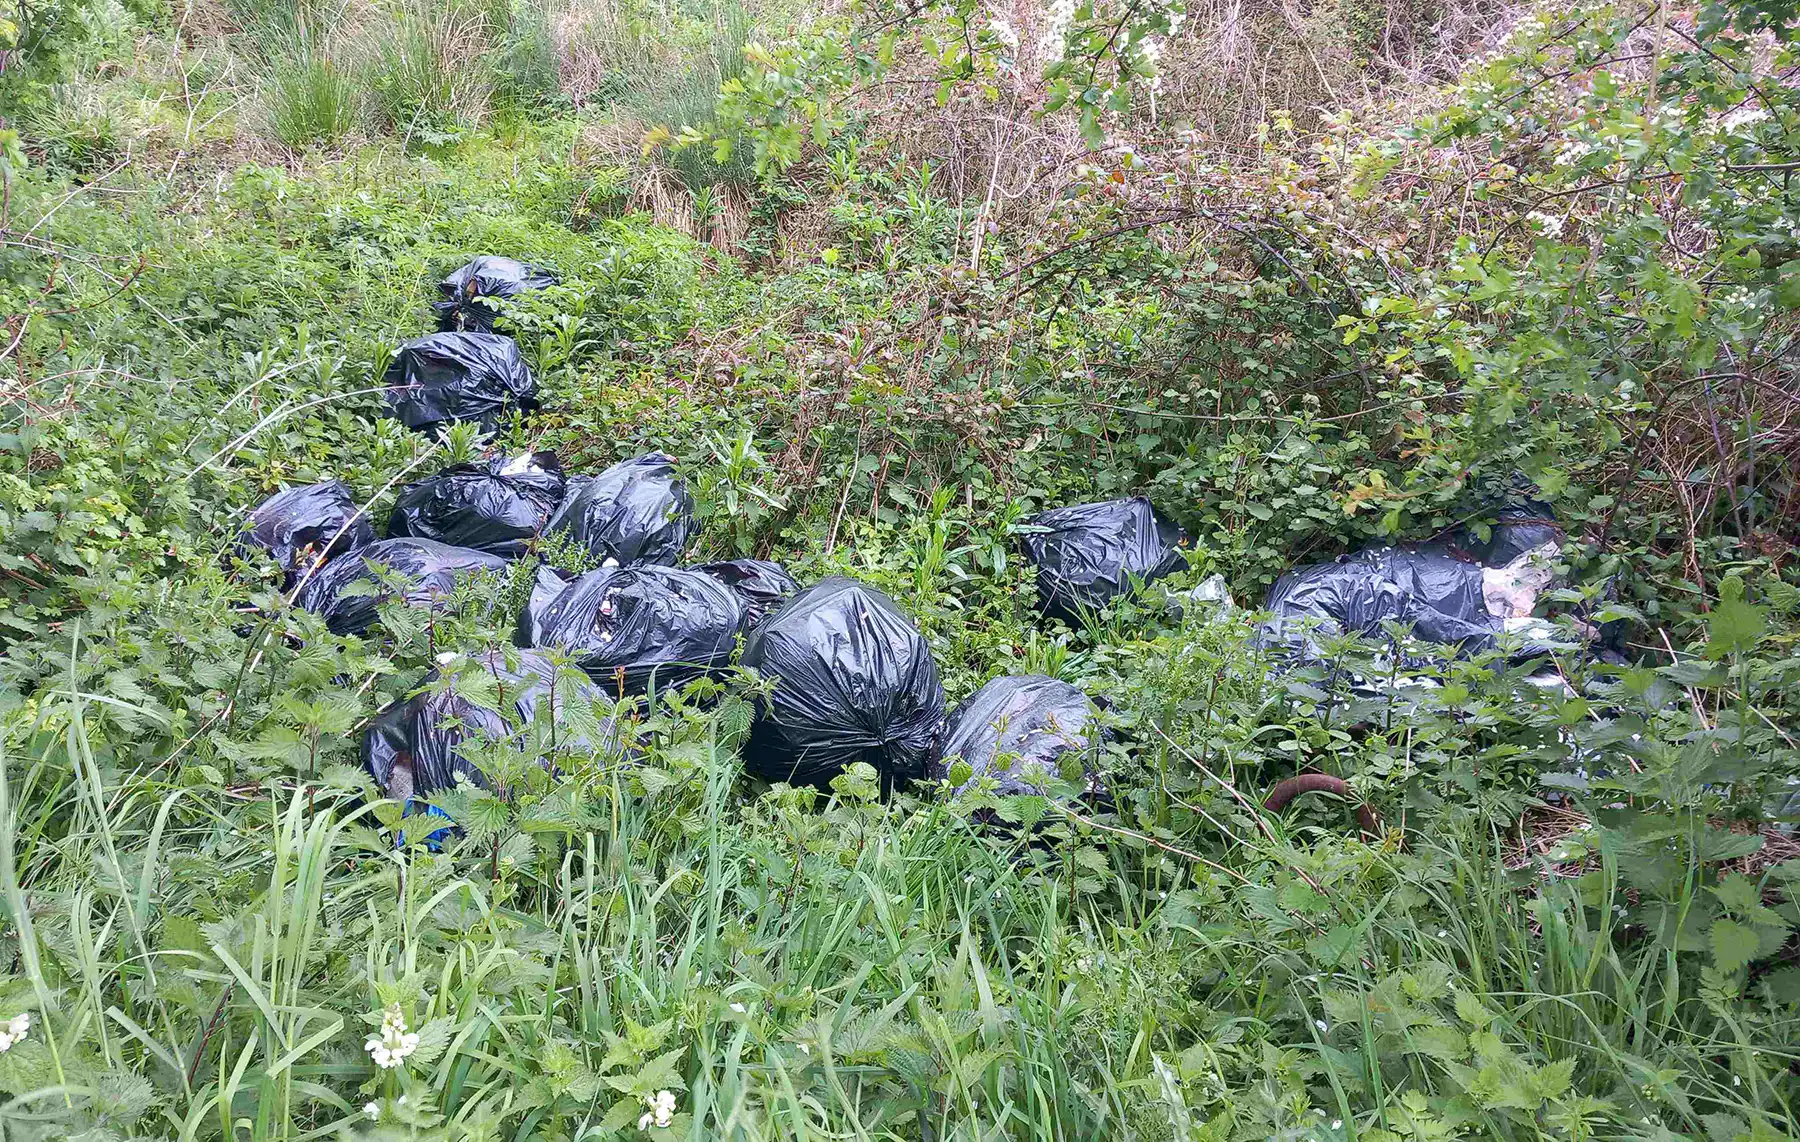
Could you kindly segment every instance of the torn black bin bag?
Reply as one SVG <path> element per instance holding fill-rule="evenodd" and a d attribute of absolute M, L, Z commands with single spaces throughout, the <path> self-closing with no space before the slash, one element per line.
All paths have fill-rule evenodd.
<path fill-rule="evenodd" d="M 944 694 L 929 646 L 915 624 L 881 591 L 851 579 L 835 576 L 799 593 L 751 634 L 742 662 L 775 683 L 770 695 L 760 701 L 743 757 L 749 773 L 772 782 L 823 786 L 852 763 L 867 762 L 877 770 L 885 790 L 922 777 L 937 756 L 944 722 Z"/>
<path fill-rule="evenodd" d="M 529 651 L 511 651 L 517 669 L 507 666 L 508 653 L 493 649 L 457 667 L 490 675 L 440 689 L 443 667 L 427 675 L 420 692 L 386 707 L 370 724 L 362 739 L 362 763 L 387 795 L 403 801 L 413 797 L 424 798 L 454 786 L 458 772 L 482 787 L 489 783 L 470 758 L 461 753 L 462 744 L 472 740 L 495 742 L 526 733 L 535 721 L 540 704 L 549 698 L 554 727 L 570 735 L 555 746 L 578 751 L 612 749 L 614 736 L 611 720 L 598 714 L 586 719 L 571 719 L 564 713 L 578 705 L 590 708 L 605 697 L 585 677 L 565 671 L 559 674 L 547 656 Z M 570 721 L 587 722 L 591 731 L 597 726 L 599 739 L 570 729 Z"/>
<path fill-rule="evenodd" d="M 676 472 L 673 458 L 655 451 L 614 465 L 596 476 L 570 478 L 566 497 L 546 528 L 547 534 L 564 533 L 599 561 L 610 559 L 622 565 L 637 563 L 676 564 L 686 547 L 693 521 L 694 504 L 684 482 Z"/>
<path fill-rule="evenodd" d="M 1262 626 L 1258 639 L 1266 646 L 1282 648 L 1313 660 L 1321 656 L 1319 638 L 1348 633 L 1379 635 L 1389 620 L 1410 626 L 1418 639 L 1476 651 L 1490 647 L 1504 621 L 1490 613 L 1484 601 L 1484 567 L 1439 550 L 1415 550 L 1381 547 L 1342 557 L 1334 562 L 1304 566 L 1282 576 L 1272 588 L 1264 608 L 1272 613 Z"/>
<path fill-rule="evenodd" d="M 563 648 L 608 693 L 639 693 L 679 685 L 728 663 L 745 617 L 738 596 L 712 576 L 656 565 L 640 565 L 592 571 L 575 579 L 528 622 L 535 645 Z"/>
<path fill-rule="evenodd" d="M 453 546 L 466 547 L 516 559 L 542 530 L 562 499 L 566 482 L 553 452 L 536 452 L 512 458 L 497 456 L 477 464 L 459 464 L 401 490 L 388 520 L 388 538 L 410 537 L 433 539 Z"/>
<path fill-rule="evenodd" d="M 1079 763 L 1087 796 L 1101 794 L 1097 758 L 1107 736 L 1094 701 L 1078 687 L 1043 675 L 994 677 L 956 708 L 947 721 L 941 759 L 930 768 L 932 780 L 949 780 L 952 766 L 960 759 L 973 769 L 972 778 L 952 792 L 962 792 L 984 776 L 994 779 L 998 795 L 1045 794 L 1049 783 L 1060 779 L 1067 759 Z"/>
<path fill-rule="evenodd" d="M 413 430 L 434 435 L 441 426 L 461 422 L 478 422 L 483 433 L 494 432 L 505 413 L 514 408 L 529 411 L 537 407 L 537 384 L 514 341 L 509 337 L 477 332 L 440 332 L 406 343 L 398 349 L 384 376 L 387 403 L 394 417 Z"/>
<path fill-rule="evenodd" d="M 394 598 L 384 587 L 371 594 L 343 594 L 345 588 L 357 581 L 380 587 L 374 567 L 380 566 L 405 580 L 405 586 L 398 596 L 409 605 L 436 607 L 454 591 L 459 579 L 485 571 L 504 571 L 508 561 L 485 552 L 451 546 L 428 539 L 403 538 L 378 541 L 326 565 L 302 589 L 296 600 L 299 606 L 322 616 L 333 634 L 360 634 L 378 622 L 377 606 Z"/>
<path fill-rule="evenodd" d="M 753 559 L 739 559 L 697 565 L 694 570 L 713 576 L 733 589 L 745 606 L 747 626 L 754 628 L 800 590 L 798 583 L 778 564 L 769 561 Z"/>
<path fill-rule="evenodd" d="M 1059 618 L 1073 626 L 1080 625 L 1086 617 L 1131 590 L 1133 578 L 1145 583 L 1185 569 L 1184 534 L 1180 528 L 1157 513 L 1147 498 L 1131 498 L 1051 509 L 1032 518 L 1030 525 L 1047 530 L 1024 534 L 1023 543 L 1028 558 L 1037 569 L 1038 605 L 1046 617 Z"/>
<path fill-rule="evenodd" d="M 523 647 L 543 646 L 544 617 L 550 606 L 567 587 L 573 576 L 541 564 L 536 567 L 530 592 L 517 620 L 514 638 L 516 644 Z"/>
<path fill-rule="evenodd" d="M 250 512 L 245 528 L 234 545 L 241 555 L 257 549 L 267 552 L 284 573 L 283 589 L 289 589 L 313 567 L 372 543 L 377 539 L 371 523 L 354 502 L 348 487 L 341 481 L 333 480 L 289 489 L 276 493 Z"/>
<path fill-rule="evenodd" d="M 558 284 L 560 279 L 552 270 L 510 258 L 497 256 L 480 256 L 454 271 L 441 282 L 439 287 L 444 300 L 433 304 L 441 331 L 493 331 L 496 309 L 479 299 L 504 299 Z"/>
<path fill-rule="evenodd" d="M 1566 534 L 1549 505 L 1533 500 L 1513 499 L 1495 512 L 1485 541 L 1466 528 L 1459 545 L 1488 567 L 1506 566 L 1527 552 L 1546 547 L 1560 548 Z"/>

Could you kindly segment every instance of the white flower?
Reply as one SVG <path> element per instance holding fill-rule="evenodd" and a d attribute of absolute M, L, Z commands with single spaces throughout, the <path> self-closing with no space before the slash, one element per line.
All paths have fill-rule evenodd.
<path fill-rule="evenodd" d="M 0 1027 L 0 1053 L 3 1053 L 27 1037 L 31 1022 L 30 1012 L 20 1012 Z"/>
<path fill-rule="evenodd" d="M 418 1048 L 420 1036 L 407 1030 L 403 1014 L 396 1004 L 385 1009 L 379 1034 L 370 1036 L 365 1043 L 365 1050 L 369 1052 L 375 1064 L 382 1069 L 392 1069 L 400 1066 L 403 1060 Z"/>
<path fill-rule="evenodd" d="M 1342 1119 L 1334 1119 L 1331 1125 L 1331 1129 L 1336 1130 L 1342 1127 Z"/>
<path fill-rule="evenodd" d="M 1567 141 L 1562 145 L 1554 159 L 1556 166 L 1572 166 L 1591 152 L 1591 146 L 1583 140 L 1573 139 Z"/>
<path fill-rule="evenodd" d="M 738 1014 L 745 1014 L 747 1010 L 746 1006 L 740 1002 L 734 1002 L 730 1004 L 730 1010 Z"/>
<path fill-rule="evenodd" d="M 1534 229 L 1547 237 L 1554 238 L 1560 236 L 1563 228 L 1563 219 L 1534 210 L 1527 213 L 1525 222 Z"/>
<path fill-rule="evenodd" d="M 654 1127 L 661 1129 L 670 1127 L 676 1107 L 676 1098 L 673 1092 L 665 1089 L 643 1097 L 648 1110 L 638 1120 L 638 1129 L 646 1131 Z"/>
<path fill-rule="evenodd" d="M 1328 1024 L 1323 1020 L 1315 1020 L 1315 1025 L 1320 1032 L 1323 1033 L 1328 1032 Z"/>
<path fill-rule="evenodd" d="M 1066 39 L 1069 28 L 1073 21 L 1077 5 L 1076 0 L 1051 0 L 1046 13 L 1045 30 L 1041 46 L 1052 60 L 1061 60 L 1066 48 Z"/>
<path fill-rule="evenodd" d="M 1438 938 L 1442 939 L 1447 937 L 1447 930 L 1440 929 L 1437 934 Z"/>
<path fill-rule="evenodd" d="M 379 1121 L 380 1115 L 380 1107 L 378 1103 L 371 1101 L 363 1105 L 363 1111 L 371 1121 Z"/>
<path fill-rule="evenodd" d="M 810 1046 L 806 1043 L 803 1042 L 796 1044 L 803 1054 L 810 1055 Z"/>
<path fill-rule="evenodd" d="M 1726 115 L 1720 122 L 1721 129 L 1728 133 L 1740 133 L 1745 129 L 1768 118 L 1768 111 L 1757 107 L 1742 107 Z"/>

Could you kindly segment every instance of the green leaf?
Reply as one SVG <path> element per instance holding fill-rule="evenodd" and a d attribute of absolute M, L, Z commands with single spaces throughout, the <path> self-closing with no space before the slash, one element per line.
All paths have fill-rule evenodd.
<path fill-rule="evenodd" d="M 1706 657 L 1716 661 L 1735 653 L 1744 653 L 1754 649 L 1767 630 L 1767 609 L 1744 602 L 1741 597 L 1723 597 L 1709 615 L 1707 624 L 1709 640 L 1705 650 Z M 1726 585 L 1737 584 L 1738 593 L 1742 590 L 1741 580 L 1727 578 L 1721 588 L 1721 595 L 1727 595 Z"/>
<path fill-rule="evenodd" d="M 1712 924 L 1710 936 L 1714 965 L 1721 972 L 1731 973 L 1746 967 L 1755 956 L 1761 941 L 1755 929 L 1748 925 L 1728 918 L 1719 918 Z"/>
<path fill-rule="evenodd" d="M 1470 992 L 1460 990 L 1455 993 L 1454 1005 L 1457 1016 L 1464 1022 L 1478 1029 L 1486 1027 L 1493 1019 L 1493 1014 Z"/>

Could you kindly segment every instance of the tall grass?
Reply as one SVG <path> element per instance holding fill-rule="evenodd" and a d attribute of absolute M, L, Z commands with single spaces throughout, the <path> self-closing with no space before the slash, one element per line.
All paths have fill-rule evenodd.
<path fill-rule="evenodd" d="M 272 66 L 265 81 L 264 94 L 271 134 L 285 145 L 296 148 L 315 143 L 332 143 L 344 138 L 357 124 L 361 115 L 363 93 L 354 76 L 327 57 L 309 53 L 294 61 L 279 61 Z"/>
<path fill-rule="evenodd" d="M 383 124 L 408 139 L 416 133 L 447 133 L 477 124 L 487 111 L 494 80 L 485 58 L 494 31 L 486 11 L 449 0 L 408 0 L 390 20 L 372 22 L 370 33 L 374 42 L 368 46 L 361 72 Z"/>

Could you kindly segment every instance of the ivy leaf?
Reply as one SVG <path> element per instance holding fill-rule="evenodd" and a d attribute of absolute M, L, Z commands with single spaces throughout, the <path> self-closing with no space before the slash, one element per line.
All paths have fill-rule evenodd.
<path fill-rule="evenodd" d="M 1711 927 L 1710 934 L 1714 965 L 1720 972 L 1733 973 L 1747 966 L 1756 954 L 1760 943 L 1759 935 L 1752 926 L 1727 918 L 1719 918 Z"/>

